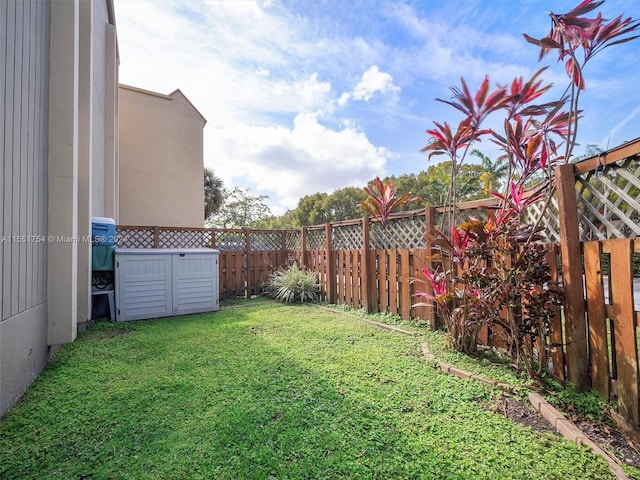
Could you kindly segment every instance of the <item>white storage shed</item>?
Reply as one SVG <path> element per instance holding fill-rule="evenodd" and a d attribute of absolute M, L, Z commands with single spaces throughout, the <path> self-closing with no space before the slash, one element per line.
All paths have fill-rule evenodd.
<path fill-rule="evenodd" d="M 219 291 L 218 258 L 220 253 L 216 250 L 204 248 L 200 249 L 115 249 L 116 321 L 126 321 L 214 311 L 219 310 Z"/>

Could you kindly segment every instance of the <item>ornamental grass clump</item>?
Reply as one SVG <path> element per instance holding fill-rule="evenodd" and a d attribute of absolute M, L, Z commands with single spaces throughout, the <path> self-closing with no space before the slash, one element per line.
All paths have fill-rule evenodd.
<path fill-rule="evenodd" d="M 267 289 L 268 294 L 277 300 L 288 303 L 301 302 L 301 303 L 314 301 L 318 299 L 319 287 L 317 273 L 299 268 L 295 262 L 287 269 L 281 269 L 271 274 Z"/>

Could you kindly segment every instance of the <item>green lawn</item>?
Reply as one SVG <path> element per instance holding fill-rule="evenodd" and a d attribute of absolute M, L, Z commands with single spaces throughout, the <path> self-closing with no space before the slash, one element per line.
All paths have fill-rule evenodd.
<path fill-rule="evenodd" d="M 0 478 L 5 479 L 172 479 L 337 479 L 600 479 L 613 478 L 604 461 L 571 443 L 549 435 L 541 436 L 486 409 L 498 393 L 481 383 L 444 375 L 423 359 L 419 349 L 424 337 L 409 337 L 370 326 L 349 315 L 332 313 L 314 306 L 285 306 L 267 301 L 255 301 L 243 306 L 225 308 L 213 314 L 125 324 L 96 323 L 79 339 L 59 352 L 18 405 L 0 423 Z"/>

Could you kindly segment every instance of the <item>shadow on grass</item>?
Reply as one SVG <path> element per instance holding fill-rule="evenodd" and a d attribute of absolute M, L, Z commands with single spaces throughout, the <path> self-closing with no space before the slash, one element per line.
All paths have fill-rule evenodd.
<path fill-rule="evenodd" d="M 419 354 L 420 340 L 383 331 L 349 318 L 308 306 L 288 306 L 264 302 L 244 308 L 223 309 L 217 313 L 125 324 L 130 331 L 96 343 L 95 338 L 124 327 L 120 325 L 95 325 L 75 343 L 62 350 L 15 409 L 0 424 L 3 448 L 0 457 L 0 478 L 206 478 L 227 479 L 306 478 L 610 478 L 607 467 L 597 459 L 567 443 L 543 437 L 484 410 L 482 403 L 492 400 L 492 391 L 485 386 L 441 375 L 424 363 Z"/>

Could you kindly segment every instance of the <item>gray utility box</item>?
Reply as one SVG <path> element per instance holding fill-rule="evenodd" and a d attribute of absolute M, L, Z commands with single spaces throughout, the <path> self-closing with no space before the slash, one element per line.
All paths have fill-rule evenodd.
<path fill-rule="evenodd" d="M 218 264 L 219 252 L 214 249 L 115 249 L 116 321 L 136 320 L 215 311 L 219 310 L 219 285 Z"/>

